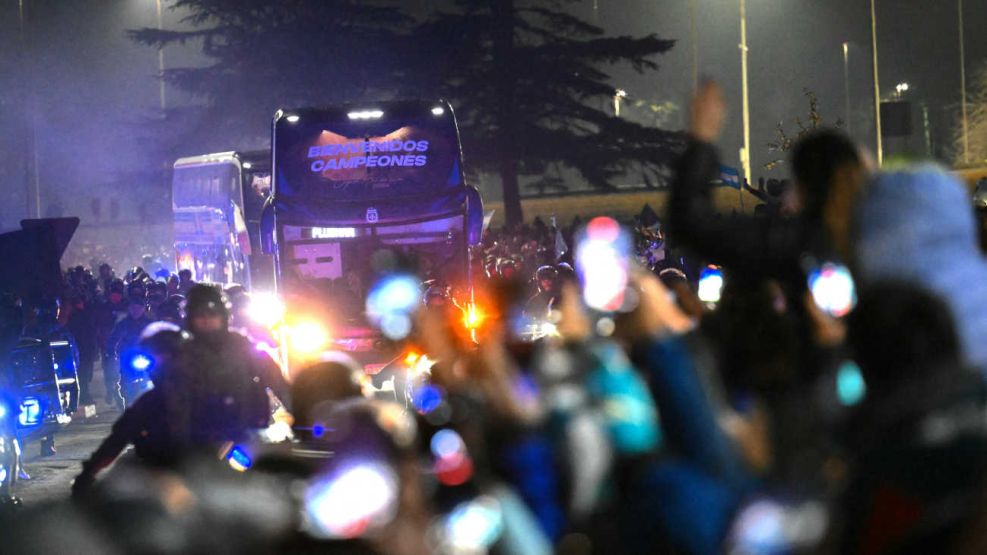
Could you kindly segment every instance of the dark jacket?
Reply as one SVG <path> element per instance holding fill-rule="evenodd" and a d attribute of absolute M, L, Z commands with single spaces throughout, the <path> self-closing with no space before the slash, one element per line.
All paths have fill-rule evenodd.
<path fill-rule="evenodd" d="M 679 246 L 684 246 L 703 258 L 751 278 L 773 277 L 794 285 L 803 283 L 806 275 L 799 262 L 804 253 L 828 254 L 829 250 L 820 224 L 799 218 L 790 218 L 769 214 L 759 216 L 739 215 L 726 216 L 717 214 L 712 198 L 713 182 L 718 178 L 720 162 L 715 146 L 693 140 L 677 162 L 666 217 L 670 238 Z"/>
<path fill-rule="evenodd" d="M 104 360 L 113 358 L 114 353 L 106 348 L 107 346 L 110 334 L 118 321 L 127 316 L 127 302 L 113 303 L 105 299 L 95 303 L 91 307 L 93 311 L 92 318 L 96 340 L 100 353 Z"/>
<path fill-rule="evenodd" d="M 83 465 L 83 474 L 94 475 L 111 464 L 128 445 L 134 445 L 137 456 L 148 463 L 162 464 L 171 461 L 176 453 L 175 444 L 168 430 L 167 422 L 163 417 L 166 401 L 160 389 L 153 389 L 138 398 L 134 404 L 126 409 L 113 425 L 111 433 Z"/>
<path fill-rule="evenodd" d="M 182 440 L 197 445 L 239 440 L 252 430 L 267 426 L 271 413 L 268 389 L 287 406 L 289 386 L 275 363 L 267 354 L 257 351 L 247 338 L 237 333 L 225 332 L 213 336 L 195 337 L 184 347 L 175 370 L 164 385 L 179 406 L 186 409 L 169 415 Z"/>
<path fill-rule="evenodd" d="M 133 318 L 128 315 L 114 326 L 108 338 L 106 347 L 108 351 L 118 357 L 124 351 L 135 348 L 139 342 L 141 333 L 145 327 L 151 323 L 150 319 L 145 316 L 138 318 Z"/>
<path fill-rule="evenodd" d="M 96 358 L 98 353 L 97 338 L 97 328 L 94 316 L 93 306 L 86 303 L 80 308 L 72 307 L 66 327 L 70 331 L 76 342 L 79 353 L 80 361 L 85 364 L 91 364 Z"/>
<path fill-rule="evenodd" d="M 868 397 L 851 423 L 850 446 L 856 463 L 837 515 L 842 519 L 840 553 L 860 554 L 944 552 L 966 533 L 980 527 L 987 465 L 987 390 L 976 370 L 958 371 L 953 367 L 944 367 L 921 377 L 903 380 L 888 391 L 868 391 Z"/>

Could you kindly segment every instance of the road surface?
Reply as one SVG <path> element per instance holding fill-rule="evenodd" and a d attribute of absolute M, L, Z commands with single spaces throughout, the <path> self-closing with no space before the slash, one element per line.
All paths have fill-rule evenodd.
<path fill-rule="evenodd" d="M 109 433 L 113 423 L 120 414 L 119 410 L 107 406 L 101 400 L 97 404 L 96 416 L 87 419 L 77 417 L 56 435 L 56 455 L 44 458 L 39 456 L 40 449 L 38 441 L 34 441 L 22 446 L 25 470 L 30 476 L 31 480 L 22 480 L 17 483 L 15 493 L 27 507 L 50 501 L 64 499 L 69 496 L 71 482 L 81 469 L 81 464 Z M 102 392 L 104 389 L 101 372 L 97 370 L 92 385 L 92 392 Z"/>

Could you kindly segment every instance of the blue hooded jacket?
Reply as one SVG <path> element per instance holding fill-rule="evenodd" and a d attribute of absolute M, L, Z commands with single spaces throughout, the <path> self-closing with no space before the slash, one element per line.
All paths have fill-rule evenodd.
<path fill-rule="evenodd" d="M 894 279 L 917 283 L 943 298 L 953 313 L 966 361 L 982 370 L 987 370 L 987 264 L 978 247 L 977 228 L 969 196 L 965 188 L 956 178 L 934 165 L 925 165 L 906 171 L 881 174 L 861 195 L 854 216 L 855 238 L 854 255 L 858 279 L 865 283 L 883 279 Z"/>

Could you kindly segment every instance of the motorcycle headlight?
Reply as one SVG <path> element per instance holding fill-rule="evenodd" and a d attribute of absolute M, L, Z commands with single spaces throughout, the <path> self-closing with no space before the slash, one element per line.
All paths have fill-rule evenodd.
<path fill-rule="evenodd" d="M 148 356 L 141 354 L 137 354 L 131 361 L 131 367 L 136 370 L 140 371 L 144 371 L 151 367 L 153 363 L 152 359 Z"/>

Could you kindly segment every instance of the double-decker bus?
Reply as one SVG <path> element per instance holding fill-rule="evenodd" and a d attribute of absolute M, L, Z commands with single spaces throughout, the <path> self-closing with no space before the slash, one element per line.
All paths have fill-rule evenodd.
<path fill-rule="evenodd" d="M 252 152 L 225 152 L 182 158 L 174 163 L 172 198 L 174 213 L 175 256 L 177 269 L 191 269 L 195 280 L 225 284 L 262 285 L 270 282 L 271 270 L 270 258 L 260 253 L 260 218 L 264 203 L 270 193 L 270 151 L 256 151 Z"/>
<path fill-rule="evenodd" d="M 277 296 L 287 305 L 286 328 L 300 327 L 304 335 L 326 344 L 315 346 L 349 351 L 368 368 L 387 359 L 388 344 L 364 319 L 364 298 L 380 269 L 381 257 L 393 256 L 416 261 L 419 278 L 450 288 L 460 300 L 471 295 L 470 246 L 479 243 L 483 221 L 482 201 L 476 189 L 466 184 L 459 134 L 452 108 L 444 101 L 389 101 L 332 107 L 277 111 L 272 131 L 272 194 L 262 217 L 262 245 L 273 255 Z M 289 367 L 293 366 L 290 337 L 281 353 Z"/>

